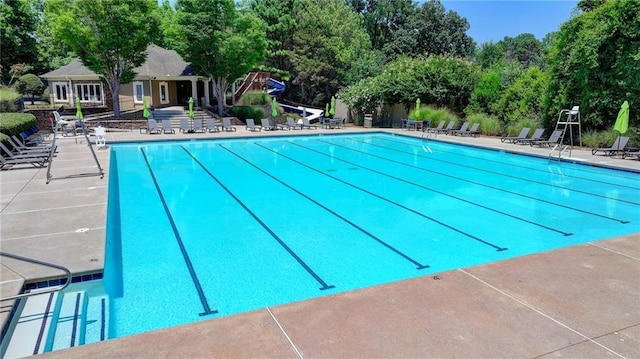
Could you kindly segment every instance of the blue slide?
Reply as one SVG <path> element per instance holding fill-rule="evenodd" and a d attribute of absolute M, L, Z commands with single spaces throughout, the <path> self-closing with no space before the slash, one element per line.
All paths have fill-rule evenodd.
<path fill-rule="evenodd" d="M 268 91 L 267 91 L 269 95 L 274 96 L 278 95 L 284 92 L 286 88 L 286 86 L 284 82 L 282 82 L 269 78 L 268 83 Z"/>

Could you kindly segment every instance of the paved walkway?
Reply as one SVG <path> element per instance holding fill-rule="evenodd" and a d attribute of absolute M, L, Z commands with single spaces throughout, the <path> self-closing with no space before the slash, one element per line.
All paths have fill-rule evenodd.
<path fill-rule="evenodd" d="M 329 358 L 498 357 L 548 358 L 555 357 L 592 358 L 615 357 L 640 358 L 640 233 L 474 267 L 309 300 L 98 343 L 47 354 L 50 358 L 197 357 Z M 0 172 L 0 242 L 1 250 L 63 265 L 76 274 L 102 271 L 104 255 L 109 153 L 106 149 L 97 150 L 98 157 L 105 171 L 105 178 L 92 176 L 97 170 L 84 140 L 59 140 L 59 153 L 52 166 L 53 181 L 46 185 L 45 169 L 27 168 Z M 185 138 L 248 137 L 327 133 L 350 133 L 374 131 L 360 128 L 284 131 L 251 133 L 238 126 L 238 131 L 230 133 L 154 135 L 140 134 L 138 130 L 107 133 L 107 142 L 162 140 Z M 51 276 L 48 270 L 0 257 L 0 290 L 3 296 L 18 293 L 24 282 Z M 546 156 L 550 150 L 502 143 L 496 138 L 464 138 L 440 135 L 437 140 L 461 142 L 514 152 L 524 151 Z M 640 161 L 591 155 L 590 151 L 574 150 L 571 157 L 577 161 L 640 170 Z M 11 308 L 3 302 L 0 318 L 3 324 Z M 420 136 L 421 132 L 396 130 L 384 131 Z"/>

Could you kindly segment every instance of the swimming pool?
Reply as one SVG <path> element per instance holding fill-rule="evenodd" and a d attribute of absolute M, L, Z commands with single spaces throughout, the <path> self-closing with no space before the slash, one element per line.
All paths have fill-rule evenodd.
<path fill-rule="evenodd" d="M 112 146 L 104 284 L 109 296 L 109 339 L 147 331 L 360 288 L 622 235 L 640 231 L 640 176 L 636 173 L 607 169 L 413 138 L 377 133 L 369 135 L 313 136 L 125 144 Z"/>

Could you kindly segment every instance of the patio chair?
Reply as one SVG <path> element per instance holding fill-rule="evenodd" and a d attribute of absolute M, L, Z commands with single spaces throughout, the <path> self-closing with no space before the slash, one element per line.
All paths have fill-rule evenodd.
<path fill-rule="evenodd" d="M 214 132 L 220 132 L 220 129 L 213 118 L 208 118 L 206 119 L 207 127 L 207 132 L 211 133 Z"/>
<path fill-rule="evenodd" d="M 321 126 L 321 127 L 329 129 L 331 125 L 331 119 L 323 117 L 320 117 L 318 120 Z"/>
<path fill-rule="evenodd" d="M 456 135 L 465 136 L 472 136 L 476 137 L 479 136 L 479 127 L 480 123 L 477 122 L 473 124 L 469 130 L 456 133 Z"/>
<path fill-rule="evenodd" d="M 10 159 L 31 158 L 45 157 L 49 157 L 51 150 L 28 151 L 27 150 L 18 152 L 13 152 L 2 143 L 0 141 L 0 149 L 5 152 L 6 156 Z"/>
<path fill-rule="evenodd" d="M 19 137 L 15 135 L 14 135 L 7 139 L 9 143 L 16 151 L 29 150 L 41 151 L 44 150 L 49 151 L 52 147 L 47 145 L 42 144 L 38 145 L 28 146 L 23 141 L 22 137 Z"/>
<path fill-rule="evenodd" d="M 531 142 L 531 141 L 535 141 L 544 140 L 542 136 L 544 132 L 544 128 L 537 128 L 531 137 L 522 139 L 515 139 L 512 143 L 519 144 L 527 144 Z"/>
<path fill-rule="evenodd" d="M 447 131 L 447 134 L 450 135 L 457 135 L 468 130 L 469 123 L 470 122 L 466 121 L 461 125 L 460 129 L 455 130 L 451 130 Z"/>
<path fill-rule="evenodd" d="M 103 126 L 99 126 L 95 128 L 95 144 L 97 148 L 106 147 L 106 130 Z"/>
<path fill-rule="evenodd" d="M 158 122 L 154 119 L 149 118 L 147 121 L 147 127 L 146 129 L 148 134 L 158 134 L 162 133 L 162 129 L 158 127 L 157 123 Z M 142 128 L 140 132 L 142 133 Z"/>
<path fill-rule="evenodd" d="M 451 120 L 447 125 L 446 127 L 438 130 L 434 133 L 445 133 L 453 129 L 454 124 L 455 126 L 455 121 L 453 120 Z"/>
<path fill-rule="evenodd" d="M 531 146 L 538 145 L 536 146 L 548 145 L 548 146 L 557 144 L 561 139 L 563 131 L 564 130 L 554 130 L 550 137 L 546 140 L 531 141 L 529 142 L 530 146 Z"/>
<path fill-rule="evenodd" d="M 222 129 L 227 132 L 231 131 L 235 132 L 236 131 L 236 127 L 232 126 L 231 121 L 229 117 L 223 117 L 222 121 L 223 121 L 222 125 Z"/>
<path fill-rule="evenodd" d="M 254 119 L 250 118 L 249 117 L 246 121 L 246 130 L 253 131 L 260 131 L 262 130 L 262 126 L 260 126 L 256 125 Z"/>
<path fill-rule="evenodd" d="M 175 130 L 171 127 L 171 122 L 169 119 L 165 119 L 160 121 L 160 128 L 162 133 L 170 133 L 175 134 Z"/>
<path fill-rule="evenodd" d="M 261 121 L 261 125 L 263 129 L 268 130 L 273 130 L 277 128 L 275 127 L 270 125 L 269 119 L 267 118 L 262 118 Z"/>
<path fill-rule="evenodd" d="M 29 164 L 35 167 L 44 167 L 49 160 L 49 156 L 44 156 L 24 158 L 10 158 L 8 159 L 1 155 L 0 156 L 0 169 L 9 169 L 15 165 L 25 164 Z"/>
<path fill-rule="evenodd" d="M 303 117 L 302 120 L 301 130 L 302 129 L 306 128 L 313 129 L 317 129 L 318 127 L 319 126 L 315 125 L 310 124 L 310 123 L 307 117 Z"/>
<path fill-rule="evenodd" d="M 599 152 L 603 152 L 607 156 L 612 156 L 618 153 L 619 152 L 623 153 L 624 149 L 625 148 L 627 143 L 628 143 L 629 137 L 622 136 L 618 136 L 612 146 L 607 148 L 596 148 L 592 149 L 592 155 L 594 155 Z"/>
<path fill-rule="evenodd" d="M 530 129 L 525 127 L 520 132 L 517 136 L 507 136 L 501 137 L 501 142 L 505 142 L 516 143 L 513 141 L 524 139 L 526 139 Z"/>
<path fill-rule="evenodd" d="M 302 129 L 302 125 L 300 125 L 296 124 L 292 117 L 287 117 L 287 123 L 286 125 L 287 129 Z"/>
<path fill-rule="evenodd" d="M 204 133 L 205 131 L 204 126 L 203 128 L 203 123 L 201 118 L 197 118 L 199 119 L 193 119 L 193 127 L 192 129 L 194 133 Z"/>
<path fill-rule="evenodd" d="M 428 132 L 437 133 L 442 130 L 443 130 L 446 123 L 447 122 L 443 120 L 441 121 L 440 121 L 437 127 L 433 128 L 427 127 L 426 130 L 423 126 L 423 131 Z"/>
<path fill-rule="evenodd" d="M 193 131 L 189 125 L 189 120 L 187 119 L 180 119 L 180 132 L 185 133 L 189 133 Z"/>

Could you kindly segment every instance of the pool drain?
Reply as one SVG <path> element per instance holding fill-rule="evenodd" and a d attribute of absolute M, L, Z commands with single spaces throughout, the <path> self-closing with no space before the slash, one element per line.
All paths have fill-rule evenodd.
<path fill-rule="evenodd" d="M 88 231 L 90 229 L 88 228 L 80 228 L 75 231 L 77 233 L 84 233 Z"/>

